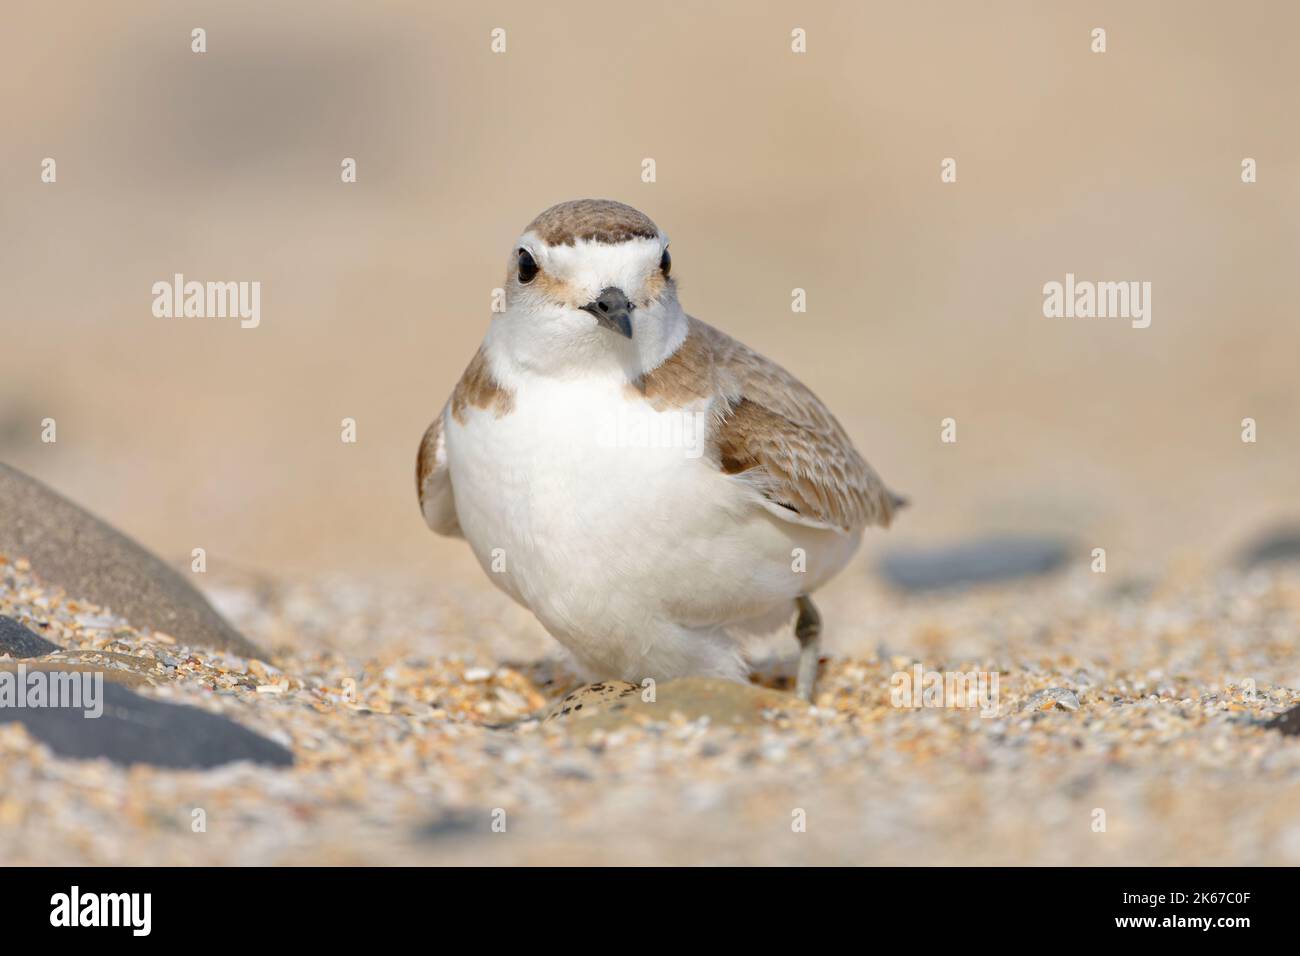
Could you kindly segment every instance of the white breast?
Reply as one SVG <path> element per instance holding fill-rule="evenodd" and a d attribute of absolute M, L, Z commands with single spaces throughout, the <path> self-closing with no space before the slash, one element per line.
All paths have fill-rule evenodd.
<path fill-rule="evenodd" d="M 703 454 L 706 407 L 660 412 L 613 380 L 538 380 L 518 386 L 511 412 L 498 418 L 492 410 L 466 409 L 463 423 L 449 417 L 446 430 L 447 455 L 460 526 L 482 566 L 496 583 L 524 605 L 595 674 L 630 678 L 704 672 L 738 677 L 739 655 L 721 629 L 779 612 L 844 566 L 859 538 L 793 524 L 770 515 L 743 485 L 720 473 Z"/>

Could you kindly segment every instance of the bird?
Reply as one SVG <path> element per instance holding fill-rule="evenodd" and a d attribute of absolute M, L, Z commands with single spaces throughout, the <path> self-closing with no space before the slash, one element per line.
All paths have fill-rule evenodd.
<path fill-rule="evenodd" d="M 687 314 L 679 302 L 667 235 L 639 210 L 608 198 L 560 202 L 537 215 L 510 249 L 502 309 L 494 313 L 481 344 L 419 444 L 415 478 L 422 515 L 434 533 L 463 538 L 490 579 L 537 618 L 590 679 L 636 682 L 693 676 L 748 681 L 747 641 L 793 622 L 799 649 L 795 694 L 812 702 L 820 664 L 822 621 L 810 595 L 845 567 L 869 526 L 887 526 L 907 500 L 888 489 L 826 406 L 791 373 L 725 333 Z"/>

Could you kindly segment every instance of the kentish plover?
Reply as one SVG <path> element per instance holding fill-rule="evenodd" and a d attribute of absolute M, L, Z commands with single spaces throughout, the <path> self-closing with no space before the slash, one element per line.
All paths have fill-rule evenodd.
<path fill-rule="evenodd" d="M 823 403 L 790 373 L 724 333 L 686 314 L 678 303 L 666 236 L 644 213 L 607 199 L 557 204 L 537 217 L 512 247 L 502 311 L 494 316 L 477 353 L 422 439 L 417 462 L 417 486 L 423 516 L 434 532 L 464 537 L 491 579 L 530 611 L 594 678 L 659 679 L 690 675 L 746 679 L 743 637 L 774 628 L 797 612 L 795 631 L 801 646 L 796 690 L 811 700 L 819 659 L 820 619 L 808 596 L 846 565 L 868 525 L 887 526 L 902 500 L 888 490 Z"/>

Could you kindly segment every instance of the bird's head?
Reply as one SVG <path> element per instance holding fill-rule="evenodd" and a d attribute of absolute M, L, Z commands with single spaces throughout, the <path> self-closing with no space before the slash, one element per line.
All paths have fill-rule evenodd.
<path fill-rule="evenodd" d="M 552 206 L 534 219 L 512 247 L 507 271 L 505 312 L 494 318 L 493 336 L 518 364 L 540 371 L 561 371 L 568 367 L 615 363 L 633 376 L 639 367 L 653 367 L 679 342 L 686 322 L 677 301 L 667 237 L 646 215 L 627 205 L 608 200 L 575 200 Z"/>

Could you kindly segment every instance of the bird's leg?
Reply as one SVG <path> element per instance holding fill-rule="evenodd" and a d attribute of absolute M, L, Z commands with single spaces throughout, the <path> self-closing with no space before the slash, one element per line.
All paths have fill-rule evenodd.
<path fill-rule="evenodd" d="M 812 701 L 818 673 L 820 649 L 821 617 L 808 596 L 799 596 L 796 600 L 798 615 L 795 626 L 795 635 L 801 646 L 797 676 L 796 693 L 799 698 L 808 702 Z"/>

